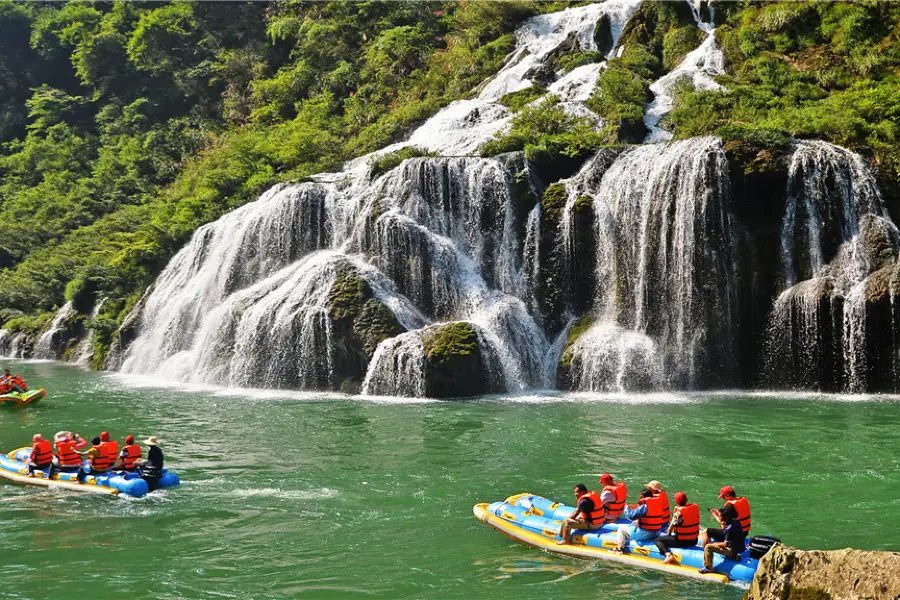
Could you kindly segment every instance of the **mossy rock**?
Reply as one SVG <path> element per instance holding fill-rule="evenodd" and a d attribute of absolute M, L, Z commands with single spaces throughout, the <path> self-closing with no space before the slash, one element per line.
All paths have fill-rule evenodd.
<path fill-rule="evenodd" d="M 576 320 L 570 327 L 568 332 L 565 346 L 560 361 L 560 365 L 564 367 L 569 367 L 573 358 L 572 347 L 584 333 L 586 333 L 595 322 L 595 317 L 588 315 Z"/>
<path fill-rule="evenodd" d="M 538 84 L 535 84 L 527 88 L 506 94 L 500 98 L 497 102 L 509 108 L 513 112 L 519 112 L 524 106 L 546 94 L 546 87 Z"/>
<path fill-rule="evenodd" d="M 569 54 L 560 58 L 557 63 L 558 68 L 565 72 L 569 72 L 578 67 L 589 64 L 602 62 L 605 58 L 604 53 L 593 51 L 579 52 Z"/>
<path fill-rule="evenodd" d="M 695 25 L 693 24 L 671 29 L 664 35 L 662 53 L 662 63 L 664 68 L 669 71 L 673 70 L 685 57 L 689 53 L 698 47 L 706 38 L 706 34 Z"/>
<path fill-rule="evenodd" d="M 598 52 L 605 57 L 613 48 L 614 38 L 612 30 L 612 26 L 610 17 L 604 13 L 596 23 L 594 31 L 594 41 L 597 46 Z"/>
<path fill-rule="evenodd" d="M 566 186 L 562 183 L 557 182 L 549 186 L 545 191 L 541 199 L 542 210 L 546 218 L 558 221 L 566 205 L 568 196 Z"/>
<path fill-rule="evenodd" d="M 428 397 L 443 398 L 470 397 L 498 391 L 492 383 L 490 374 L 485 367 L 485 350 L 481 347 L 477 330 L 473 324 L 466 322 L 456 322 L 426 328 L 423 332 L 422 337 L 425 354 L 425 390 Z"/>

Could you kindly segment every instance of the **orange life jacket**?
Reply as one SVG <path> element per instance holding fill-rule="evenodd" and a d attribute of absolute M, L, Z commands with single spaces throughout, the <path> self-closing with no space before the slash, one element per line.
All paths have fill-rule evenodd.
<path fill-rule="evenodd" d="M 749 501 L 745 497 L 740 497 L 733 500 L 727 500 L 725 504 L 729 504 L 733 505 L 737 513 L 737 519 L 741 525 L 744 532 L 746 533 L 750 531 L 751 525 L 751 514 Z"/>
<path fill-rule="evenodd" d="M 663 508 L 663 499 L 659 496 L 654 496 L 649 498 L 642 498 L 639 503 L 647 506 L 647 511 L 645 515 L 638 520 L 638 527 L 648 531 L 659 531 L 667 521 L 662 518 Z"/>
<path fill-rule="evenodd" d="M 675 526 L 675 535 L 678 540 L 697 540 L 700 528 L 700 513 L 698 504 L 694 503 L 683 506 L 677 506 L 674 508 L 676 515 L 680 515 L 681 519 L 681 524 Z"/>
<path fill-rule="evenodd" d="M 60 466 L 67 467 L 80 467 L 82 463 L 82 459 L 80 455 L 75 452 L 75 441 L 59 441 L 56 444 L 58 458 Z"/>
<path fill-rule="evenodd" d="M 109 454 L 113 462 L 114 463 L 119 453 L 119 449 L 118 442 L 114 440 L 111 440 L 107 442 L 101 442 L 106 444 L 108 449 Z"/>
<path fill-rule="evenodd" d="M 0 384 L 0 394 L 5 394 L 9 393 L 13 391 L 13 387 L 9 380 L 5 378 Z"/>
<path fill-rule="evenodd" d="M 654 492 L 654 495 L 663 499 L 662 517 L 665 523 L 669 522 L 671 517 L 669 499 L 665 490 L 663 490 L 658 492 Z"/>
<path fill-rule="evenodd" d="M 19 386 L 23 391 L 27 391 L 27 386 L 25 380 L 21 376 L 17 375 L 13 375 L 11 378 L 11 382 Z"/>
<path fill-rule="evenodd" d="M 627 490 L 625 482 L 616 482 L 612 485 L 607 485 L 603 487 L 602 492 L 609 491 L 615 494 L 615 500 L 606 505 L 606 518 L 607 522 L 612 522 L 619 518 L 624 510 L 627 497 Z"/>
<path fill-rule="evenodd" d="M 110 456 L 109 452 L 109 448 L 105 442 L 101 442 L 100 444 L 92 447 L 97 449 L 99 453 L 96 457 L 91 457 L 91 471 L 94 473 L 101 473 L 107 471 L 112 466 L 116 455 Z"/>
<path fill-rule="evenodd" d="M 579 503 L 585 497 L 591 500 L 594 506 L 594 510 L 587 514 L 582 513 L 582 516 L 587 520 L 593 524 L 602 524 L 605 520 L 605 510 L 599 495 L 596 491 L 590 490 L 578 498 Z"/>
<path fill-rule="evenodd" d="M 122 467 L 127 470 L 131 470 L 134 469 L 137 462 L 141 457 L 141 449 L 139 445 L 135 444 L 131 444 L 124 446 L 122 451 L 124 455 L 122 459 Z"/>
<path fill-rule="evenodd" d="M 52 462 L 53 454 L 53 450 L 50 441 L 46 440 L 41 440 L 34 443 L 32 449 L 30 460 L 36 465 L 44 465 Z"/>

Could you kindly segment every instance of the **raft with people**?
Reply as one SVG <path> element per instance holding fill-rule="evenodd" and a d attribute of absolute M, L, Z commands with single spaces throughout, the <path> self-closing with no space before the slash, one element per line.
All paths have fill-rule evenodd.
<path fill-rule="evenodd" d="M 647 488 L 641 491 L 641 498 L 637 505 L 625 505 L 626 488 L 623 483 L 608 481 L 608 489 L 619 493 L 602 501 L 599 495 L 580 484 L 576 486 L 577 506 L 573 507 L 530 493 L 520 493 L 498 502 L 476 504 L 472 510 L 477 519 L 519 542 L 559 555 L 592 560 L 596 559 L 663 571 L 676 575 L 716 582 L 751 582 L 759 564 L 759 560 L 778 539 L 767 536 L 760 536 L 744 541 L 750 528 L 749 505 L 745 498 L 737 497 L 730 486 L 723 487 L 719 497 L 725 499 L 725 507 L 709 511 L 725 528 L 700 530 L 699 506 L 687 503 L 687 496 L 682 492 L 675 494 L 676 504 L 670 511 L 667 494 L 655 480 L 656 490 Z M 586 516 L 582 510 L 585 505 L 590 512 Z"/>
<path fill-rule="evenodd" d="M 29 390 L 25 379 L 20 375 L 11 373 L 9 369 L 5 369 L 4 373 L 0 378 L 0 405 L 15 406 L 21 406 L 33 403 L 45 397 L 47 393 L 45 389 Z"/>
<path fill-rule="evenodd" d="M 135 444 L 133 436 L 127 436 L 125 445 L 120 453 L 117 443 L 105 432 L 93 439 L 87 452 L 80 451 L 89 444 L 79 436 L 70 432 L 58 432 L 55 437 L 56 454 L 52 445 L 39 434 L 34 434 L 32 446 L 15 449 L 7 454 L 0 453 L 0 478 L 19 484 L 88 493 L 141 497 L 154 490 L 169 488 L 180 485 L 180 479 L 176 474 L 162 468 L 162 455 L 156 438 L 152 436 L 144 442 L 150 447 L 148 460 L 141 460 L 140 447 Z"/>

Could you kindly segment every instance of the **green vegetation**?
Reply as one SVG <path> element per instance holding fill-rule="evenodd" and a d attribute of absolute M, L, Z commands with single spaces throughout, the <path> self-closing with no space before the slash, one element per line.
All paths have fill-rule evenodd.
<path fill-rule="evenodd" d="M 540 7 L 524 1 L 484 2 L 339 2 L 209 3 L 178 1 L 169 3 L 98 2 L 30 3 L 0 0 L 0 215 L 7 229 L 0 245 L 0 305 L 7 321 L 20 313 L 39 314 L 72 299 L 84 307 L 105 296 L 104 312 L 94 321 L 103 334 L 95 338 L 102 351 L 111 340 L 106 333 L 120 321 L 176 251 L 199 226 L 252 199 L 270 185 L 338 167 L 342 161 L 386 145 L 450 101 L 466 95 L 498 68 L 513 45 L 512 30 Z"/>
<path fill-rule="evenodd" d="M 500 98 L 498 102 L 508 107 L 513 112 L 518 112 L 528 104 L 546 94 L 546 88 L 538 84 L 533 84 L 532 86 L 518 91 L 509 93 Z"/>
<path fill-rule="evenodd" d="M 411 158 L 420 157 L 437 156 L 437 154 L 415 146 L 410 146 L 401 149 L 395 152 L 384 154 L 373 158 L 370 162 L 370 169 L 371 177 L 376 177 L 398 166 L 405 160 Z"/>
<path fill-rule="evenodd" d="M 583 334 L 589 330 L 594 323 L 594 316 L 585 316 L 573 322 L 567 333 L 567 338 L 565 348 L 560 360 L 560 365 L 564 367 L 570 367 L 573 357 L 572 347 Z"/>
<path fill-rule="evenodd" d="M 429 329 L 424 341 L 425 351 L 426 356 L 430 363 L 437 365 L 453 361 L 458 357 L 471 355 L 479 353 L 478 337 L 477 332 L 472 324 L 465 322 L 456 322 L 442 325 L 433 329 Z"/>

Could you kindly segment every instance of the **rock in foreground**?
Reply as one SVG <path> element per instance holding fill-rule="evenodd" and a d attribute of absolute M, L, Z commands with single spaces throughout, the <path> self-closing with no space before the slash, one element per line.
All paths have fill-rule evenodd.
<path fill-rule="evenodd" d="M 777 545 L 760 560 L 759 569 L 749 591 L 744 595 L 743 600 L 893 600 L 900 597 L 900 553 L 894 552 L 853 550 L 808 551 Z"/>

